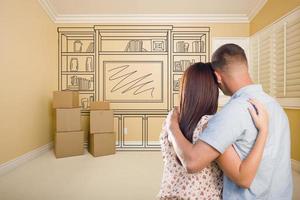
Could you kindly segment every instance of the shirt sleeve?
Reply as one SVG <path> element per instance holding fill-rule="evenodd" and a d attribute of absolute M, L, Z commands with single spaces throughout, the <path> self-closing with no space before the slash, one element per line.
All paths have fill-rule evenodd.
<path fill-rule="evenodd" d="M 233 143 L 243 134 L 245 128 L 244 125 L 244 119 L 249 115 L 246 104 L 238 101 L 233 100 L 226 105 L 214 116 L 208 121 L 208 125 L 206 129 L 200 134 L 198 138 L 211 146 L 221 153 L 221 154 Z"/>

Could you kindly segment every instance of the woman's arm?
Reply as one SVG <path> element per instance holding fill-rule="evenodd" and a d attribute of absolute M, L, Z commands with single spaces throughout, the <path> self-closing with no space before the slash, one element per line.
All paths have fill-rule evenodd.
<path fill-rule="evenodd" d="M 267 139 L 268 131 L 268 115 L 267 111 L 263 105 L 259 102 L 255 100 L 248 100 L 256 108 L 250 107 L 249 111 L 255 124 L 259 131 L 256 141 L 251 151 L 247 157 L 242 162 L 237 153 L 231 145 L 217 160 L 218 164 L 223 171 L 226 175 L 228 177 L 234 182 L 238 185 L 244 188 L 249 188 L 255 176 L 263 154 L 265 144 Z"/>

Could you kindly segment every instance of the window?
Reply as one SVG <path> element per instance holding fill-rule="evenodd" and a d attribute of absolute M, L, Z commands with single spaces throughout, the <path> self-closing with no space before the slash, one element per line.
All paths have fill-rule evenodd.
<path fill-rule="evenodd" d="M 300 98 L 300 16 L 297 17 L 297 18 L 289 20 L 286 24 L 286 91 L 285 93 L 287 97 L 296 97 Z"/>
<path fill-rule="evenodd" d="M 255 82 L 261 84 L 265 91 L 272 96 L 276 97 L 281 104 L 286 107 L 300 107 L 300 9 L 298 9 L 279 21 L 250 37 L 250 64 L 251 68 L 250 72 L 252 77 Z"/>

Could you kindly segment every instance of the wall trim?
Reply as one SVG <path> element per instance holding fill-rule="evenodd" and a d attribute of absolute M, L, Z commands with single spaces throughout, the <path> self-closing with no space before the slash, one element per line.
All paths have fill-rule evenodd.
<path fill-rule="evenodd" d="M 0 176 L 20 166 L 25 163 L 38 157 L 48 151 L 52 149 L 53 145 L 53 142 L 51 142 L 47 144 L 33 150 L 18 157 L 14 159 L 4 163 L 0 164 Z"/>
<path fill-rule="evenodd" d="M 100 23 L 104 24 L 109 23 L 168 23 L 248 23 L 248 16 L 241 14 L 127 14 L 125 15 L 58 15 L 55 19 L 55 23 Z"/>
<path fill-rule="evenodd" d="M 250 23 L 254 18 L 264 6 L 267 2 L 267 0 L 260 0 L 255 6 L 252 10 L 251 9 L 248 15 L 248 19 Z"/>
<path fill-rule="evenodd" d="M 282 107 L 292 109 L 300 109 L 300 98 L 276 98 L 278 102 L 279 102 Z"/>
<path fill-rule="evenodd" d="M 300 161 L 299 161 L 292 159 L 291 158 L 292 169 L 297 172 L 300 173 Z"/>
<path fill-rule="evenodd" d="M 139 14 L 117 15 L 100 15 L 102 14 L 94 15 L 69 15 L 61 14 L 57 13 L 55 9 L 49 0 L 39 0 L 39 2 L 42 7 L 46 12 L 54 23 L 100 23 L 104 24 L 109 23 L 249 23 L 253 17 L 257 14 L 267 1 L 268 0 L 260 0 L 256 6 L 247 14 Z"/>
<path fill-rule="evenodd" d="M 206 14 L 208 15 L 200 14 L 142 14 L 132 14 L 130 15 L 57 15 L 53 21 L 56 23 L 99 23 L 103 24 L 120 23 L 248 23 L 248 19 L 246 15 L 234 14 L 231 15 L 227 14 L 222 15 L 212 14 Z"/>

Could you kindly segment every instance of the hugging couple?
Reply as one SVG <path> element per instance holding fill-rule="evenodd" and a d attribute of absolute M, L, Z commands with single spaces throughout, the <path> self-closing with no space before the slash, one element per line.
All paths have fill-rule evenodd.
<path fill-rule="evenodd" d="M 288 119 L 283 109 L 274 99 L 264 92 L 261 86 L 253 84 L 249 74 L 247 60 L 244 50 L 236 44 L 225 44 L 214 52 L 211 63 L 196 63 L 190 66 L 184 73 L 181 85 L 180 102 L 180 107 L 173 109 L 169 114 L 163 126 L 160 139 L 164 165 L 163 177 L 158 198 L 162 200 L 172 199 L 185 199 L 212 200 L 216 199 L 233 200 L 263 199 L 272 200 L 290 200 L 292 196 L 292 182 L 290 152 L 290 133 Z M 225 95 L 231 96 L 230 101 L 217 112 L 219 87 Z"/>

